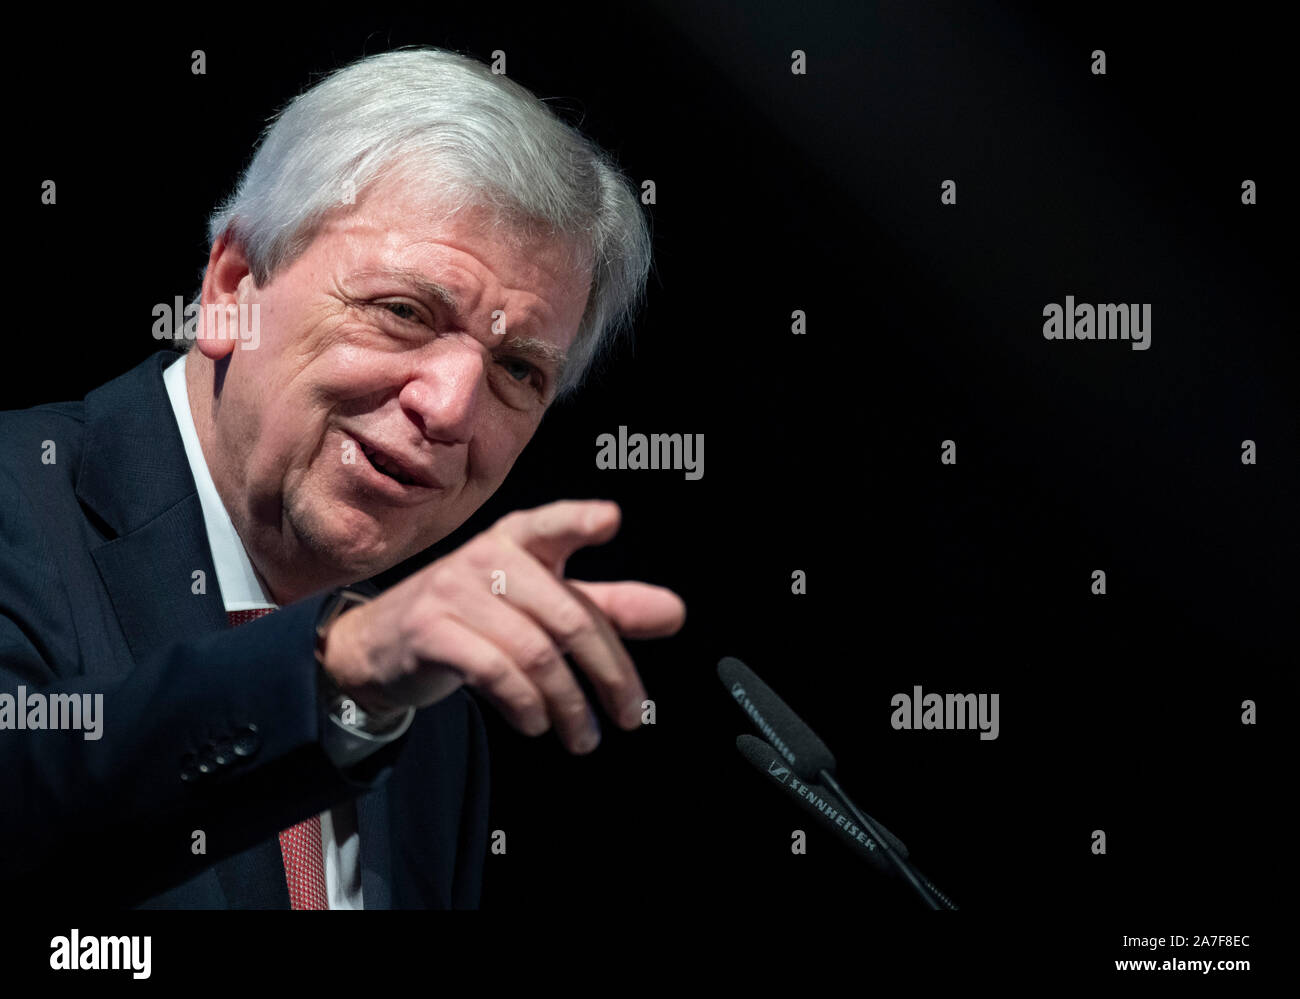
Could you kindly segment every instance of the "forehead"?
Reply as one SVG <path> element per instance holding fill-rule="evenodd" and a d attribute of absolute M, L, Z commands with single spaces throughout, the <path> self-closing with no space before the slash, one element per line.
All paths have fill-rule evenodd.
<path fill-rule="evenodd" d="M 471 315 L 480 321 L 496 309 L 504 310 L 508 325 L 528 323 L 538 333 L 561 334 L 566 342 L 577 329 L 590 290 L 591 274 L 584 247 L 577 239 L 550 234 L 528 234 L 502 220 L 482 205 L 472 205 L 450 215 L 424 183 L 411 181 L 398 172 L 375 183 L 353 205 L 329 219 L 318 238 L 338 258 L 342 269 L 356 276 L 403 278 L 427 293 L 447 298 L 467 320 Z"/>

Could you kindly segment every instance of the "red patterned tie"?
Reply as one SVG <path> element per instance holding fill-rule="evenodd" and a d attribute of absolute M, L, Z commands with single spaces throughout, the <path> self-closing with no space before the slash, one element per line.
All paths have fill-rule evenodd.
<path fill-rule="evenodd" d="M 329 910 L 321 834 L 320 817 L 316 815 L 280 833 L 279 837 L 292 910 L 316 909 Z M 253 609 L 227 612 L 229 622 L 232 627 L 241 625 L 273 612 L 274 608 Z"/>

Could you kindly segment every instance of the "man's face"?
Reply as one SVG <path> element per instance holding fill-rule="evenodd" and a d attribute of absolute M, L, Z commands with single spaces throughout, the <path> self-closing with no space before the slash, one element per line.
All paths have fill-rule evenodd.
<path fill-rule="evenodd" d="M 214 403 L 215 479 L 251 556 L 300 564 L 314 575 L 333 569 L 349 579 L 370 576 L 433 544 L 464 522 L 499 486 L 536 429 L 555 390 L 562 357 L 575 336 L 590 290 L 588 276 L 574 271 L 564 243 L 545 241 L 519 247 L 479 226 L 476 213 L 440 223 L 421 208 L 427 203 L 399 181 L 379 183 L 349 212 L 328 222 L 305 252 L 260 289 L 245 275 L 233 295 L 260 308 L 258 347 L 234 349 Z"/>

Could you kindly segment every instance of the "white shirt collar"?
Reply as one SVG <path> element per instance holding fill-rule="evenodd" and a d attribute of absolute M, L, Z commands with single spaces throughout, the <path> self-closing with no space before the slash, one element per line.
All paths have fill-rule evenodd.
<path fill-rule="evenodd" d="M 255 573 L 250 559 L 212 480 L 197 433 L 188 399 L 185 375 L 187 357 L 183 356 L 164 370 L 163 379 L 179 429 L 188 463 L 196 484 L 203 515 L 206 533 L 216 572 L 217 581 L 226 611 L 247 610 L 277 606 L 265 591 Z"/>

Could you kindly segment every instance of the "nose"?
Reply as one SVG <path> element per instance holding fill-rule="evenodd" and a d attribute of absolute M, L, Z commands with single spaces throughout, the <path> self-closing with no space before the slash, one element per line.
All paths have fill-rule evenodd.
<path fill-rule="evenodd" d="M 405 411 L 420 425 L 426 439 L 448 443 L 467 443 L 472 436 L 476 412 L 485 383 L 485 360 L 483 347 L 475 342 L 455 343 L 448 337 L 431 346 L 430 356 L 419 364 L 400 392 L 399 401 Z"/>

